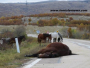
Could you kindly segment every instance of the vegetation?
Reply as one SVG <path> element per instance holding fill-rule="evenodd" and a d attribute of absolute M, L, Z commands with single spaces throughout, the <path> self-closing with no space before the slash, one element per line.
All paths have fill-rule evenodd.
<path fill-rule="evenodd" d="M 56 17 L 56 16 L 59 17 L 64 18 L 68 16 L 69 15 L 81 15 L 82 17 L 82 15 L 86 16 L 90 16 L 90 13 L 42 13 L 44 14 L 39 14 L 29 15 L 29 17 L 48 17 L 46 16 L 53 17 L 53 16 Z M 72 18 L 73 17 L 69 18 L 72 19 Z"/>
<path fill-rule="evenodd" d="M 29 7 L 30 6 L 32 5 L 28 5 L 29 8 L 26 8 L 26 6 L 22 4 L 20 5 L 16 4 L 16 5 L 20 7 L 18 8 L 18 7 L 14 9 L 13 10 L 14 6 L 15 5 L 11 6 L 13 7 L 5 8 L 5 12 L 3 9 L 4 9 L 3 7 L 5 6 L 1 6 L 2 11 L 1 12 L 3 11 L 4 12 L 0 14 L 0 25 L 6 25 L 4 26 L 9 25 L 25 25 L 25 27 L 21 26 L 19 27 L 14 28 L 16 27 L 11 28 L 11 30 L 10 30 L 6 28 L 1 30 L 0 36 L 0 40 L 2 38 L 14 37 L 24 35 L 28 36 L 26 34 L 26 29 L 24 28 L 28 25 L 32 25 L 45 26 L 57 26 L 55 25 L 63 26 L 63 28 L 61 29 L 60 30 L 60 31 L 64 38 L 65 37 L 80 39 L 89 39 L 90 41 L 90 20 L 75 20 L 71 17 L 70 17 L 68 18 L 68 14 L 69 15 L 77 15 L 86 16 L 90 16 L 90 13 L 49 13 L 39 14 L 34 14 L 35 13 L 37 12 L 37 13 L 41 12 L 40 13 L 43 11 L 40 9 L 47 9 L 39 5 L 39 8 L 37 9 L 36 5 L 35 7 L 33 6 L 35 10 L 35 11 Z M 36 52 L 43 47 L 39 47 L 39 43 L 38 45 L 37 40 L 36 38 L 28 37 L 27 38 L 27 39 L 21 43 L 20 48 L 20 53 L 17 53 L 17 52 L 16 48 L 15 43 L 13 48 L 9 47 L 12 45 L 4 44 L 0 44 L 0 68 L 15 68 L 21 66 L 22 64 L 23 63 L 31 59 L 24 57 L 25 54 L 31 54 Z M 29 17 L 51 17 L 50 20 L 43 20 L 41 19 L 35 23 L 31 23 L 31 18 L 28 19 L 29 23 L 29 24 L 26 23 L 24 24 L 25 20 L 24 18 L 24 22 L 22 22 L 22 18 L 24 17 L 23 15 L 17 16 L 12 16 L 10 15 L 17 14 L 15 15 L 21 14 L 28 15 L 26 14 L 30 14 L 34 11 L 34 13 L 32 13 L 35 15 L 29 15 Z M 8 11 L 6 11 L 6 9 L 11 10 L 13 11 L 8 14 Z M 21 6 L 23 7 L 23 11 L 21 13 L 21 10 L 22 10 Z M 26 13 L 26 9 L 31 10 L 27 12 Z M 12 17 L 3 17 L 5 16 L 10 16 Z M 58 17 L 63 18 L 59 20 Z M 75 29 L 73 29 L 73 27 L 78 27 Z M 65 20 L 63 19 L 66 18 L 67 18 L 69 19 Z M 57 18 L 52 18 L 52 17 L 56 17 Z M 64 26 L 68 26 L 67 28 L 65 27 Z M 15 13 L 18 12 L 20 12 L 20 13 Z M 31 29 L 30 29 L 31 31 L 33 30 Z M 9 5 L 8 3 L 7 6 Z M 20 10 L 18 10 L 19 8 Z M 2 16 L 3 14 L 4 16 Z M 35 8 L 36 7 L 36 10 Z M 17 11 L 16 10 L 17 8 Z M 41 11 L 38 11 L 39 10 Z"/>
<path fill-rule="evenodd" d="M 7 49 L 5 50 L 0 50 L 0 68 L 14 68 L 18 67 L 23 63 L 26 61 L 30 60 L 30 59 L 23 56 L 26 54 L 31 54 L 39 50 L 40 48 L 38 45 L 40 44 L 37 44 L 37 39 L 36 38 L 28 37 L 26 41 L 23 41 L 21 45 L 20 46 L 20 53 L 17 53 L 16 48 L 17 47 Z M 28 59 L 29 60 L 24 60 L 24 59 Z M 14 44 L 14 46 L 15 46 L 15 45 Z"/>
<path fill-rule="evenodd" d="M 73 38 L 78 39 L 89 39 L 90 41 L 90 31 L 84 27 L 83 26 L 83 30 L 79 29 L 80 28 L 74 29 L 70 28 L 72 27 L 67 28 L 63 27 L 65 28 L 60 29 L 61 34 L 62 32 L 63 37 Z"/>
<path fill-rule="evenodd" d="M 3 38 L 7 38 L 18 37 L 24 35 L 26 35 L 26 30 L 24 26 L 17 26 L 15 29 L 13 26 L 13 30 L 7 29 L 9 28 L 6 29 L 4 28 L 1 30 L 0 39 Z M 11 27 L 11 29 L 12 29 L 12 28 Z"/>
<path fill-rule="evenodd" d="M 22 15 L 20 16 L 16 16 L 6 17 L 2 16 L 0 19 L 0 25 L 19 25 L 23 24 L 22 20 L 20 19 L 24 16 Z"/>
<path fill-rule="evenodd" d="M 16 36 L 14 37 L 18 37 L 26 34 L 26 30 L 24 26 L 20 26 L 16 28 L 15 29 L 13 32 L 13 34 Z"/>
<path fill-rule="evenodd" d="M 30 24 L 25 24 L 23 23 L 21 19 L 23 16 L 24 15 L 18 16 L 6 17 L 2 16 L 0 19 L 0 24 L 3 25 L 20 25 L 24 24 L 26 27 L 27 25 L 31 25 L 46 26 L 57 26 L 55 25 L 63 26 L 67 26 L 71 28 L 66 29 L 66 32 L 65 29 L 62 33 L 66 33 L 65 32 L 67 33 L 65 35 L 63 34 L 65 37 L 74 38 L 86 39 L 90 39 L 89 37 L 90 35 L 90 20 L 75 20 L 71 17 L 70 17 L 67 19 L 65 21 L 63 17 L 67 17 L 67 15 L 75 15 L 73 14 L 80 15 L 87 15 L 87 16 L 90 14 L 82 13 L 51 13 L 53 14 L 47 13 L 47 14 L 43 14 L 29 15 L 32 16 L 37 17 L 50 16 L 51 17 L 50 20 L 43 20 L 41 19 L 35 23 L 31 23 L 32 19 L 31 21 L 31 18 L 28 19 L 29 23 Z M 22 25 L 22 27 L 15 28 L 14 27 L 12 31 L 5 29 L 4 28 L 1 32 L 3 33 L 2 37 L 6 37 L 4 38 L 8 37 L 12 37 L 15 36 L 13 37 L 18 36 L 24 34 L 25 34 L 25 29 Z M 77 27 L 77 29 L 73 29 L 70 27 Z M 61 17 L 63 19 L 58 19 L 57 17 Z M 56 16 L 56 18 L 52 18 L 52 16 Z M 1 37 L 1 33 L 0 36 Z"/>
<path fill-rule="evenodd" d="M 21 43 L 20 47 L 20 51 L 22 52 L 18 53 L 17 54 L 15 43 L 13 48 L 8 48 L 10 47 L 6 44 L 3 45 L 3 48 L 1 48 L 2 46 L 0 45 L 1 46 L 0 49 L 0 68 L 15 68 L 21 65 L 22 65 L 22 63 L 27 61 L 31 59 L 24 57 L 25 54 L 31 54 L 37 51 L 41 48 L 43 47 L 39 47 L 39 44 L 37 44 L 37 40 L 36 38 L 28 37 L 27 38 L 27 39 Z M 88 19 L 87 21 L 81 20 L 72 20 L 74 19 L 70 17 L 68 21 L 67 19 L 66 21 L 63 19 L 59 20 L 56 18 L 48 20 L 39 20 L 37 23 L 38 26 L 46 26 L 50 25 L 48 26 L 59 25 L 64 27 L 61 29 L 60 30 L 60 31 L 64 38 L 65 37 L 80 39 L 89 39 L 90 41 L 90 22 Z M 26 31 L 25 27 L 21 26 L 16 28 L 14 26 L 12 30 L 6 29 L 2 29 L 1 31 L 2 33 L 0 34 L 0 38 L 4 38 L 2 37 L 6 38 L 9 37 L 13 37 L 22 35 L 26 33 Z M 6 18 L 2 17 L 1 16 L 1 20 L 6 20 Z M 75 29 L 71 28 L 74 27 L 73 26 L 78 28 Z M 71 27 L 67 27 L 67 28 L 63 26 L 66 26 L 66 25 Z M 11 18 L 14 19 L 14 18 L 15 17 Z M 3 36 L 2 34 L 3 32 Z M 23 60 L 24 59 L 26 60 Z"/>
<path fill-rule="evenodd" d="M 19 45 L 20 47 L 20 53 L 17 53 L 15 42 L 13 48 L 11 47 L 12 45 L 6 43 L 2 44 L 0 42 L 0 68 L 15 68 L 20 66 L 25 62 L 30 60 L 30 58 L 27 58 L 23 56 L 27 54 L 32 54 L 36 52 L 42 48 L 44 47 L 40 47 L 38 41 L 37 43 L 37 39 L 36 38 L 28 37 L 27 37 L 25 41 L 21 41 L 23 42 Z M 2 30 L 3 34 L 0 34 L 0 39 L 3 38 L 12 37 L 10 36 L 14 37 L 13 33 L 16 35 L 14 36 L 19 36 L 25 34 L 26 32 L 25 28 L 21 26 L 20 26 L 16 28 L 15 27 L 13 31 L 7 30 L 9 29 L 4 29 Z M 47 43 L 46 44 L 47 46 Z"/>

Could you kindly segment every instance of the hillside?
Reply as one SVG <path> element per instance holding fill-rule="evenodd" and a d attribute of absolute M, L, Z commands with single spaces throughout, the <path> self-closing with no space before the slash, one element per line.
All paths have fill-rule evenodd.
<path fill-rule="evenodd" d="M 29 15 L 34 14 L 47 13 L 51 13 L 50 9 L 51 10 L 69 10 L 67 9 L 71 10 L 73 9 L 74 10 L 87 10 L 87 12 L 90 12 L 90 8 L 89 10 L 90 6 L 90 4 L 89 6 L 90 2 L 86 2 L 84 1 L 80 2 L 82 1 L 47 1 L 45 2 L 41 2 L 31 3 L 27 3 L 27 6 L 26 3 L 0 3 L 0 17 L 3 16 L 8 16 L 23 15 Z"/>
<path fill-rule="evenodd" d="M 37 23 L 37 21 L 42 20 L 50 20 L 51 17 L 47 17 L 49 16 L 45 17 L 23 17 L 22 20 L 23 22 L 28 24 L 29 22 L 28 18 L 29 19 L 31 19 L 31 23 Z M 66 21 L 67 18 L 68 20 L 70 16 L 71 17 L 75 20 L 90 20 L 90 16 L 86 16 L 76 15 L 68 15 L 68 17 L 64 18 L 56 17 L 52 17 L 52 19 L 57 18 L 59 20 L 64 19 Z M 25 20 L 25 21 L 24 22 L 24 20 Z"/>

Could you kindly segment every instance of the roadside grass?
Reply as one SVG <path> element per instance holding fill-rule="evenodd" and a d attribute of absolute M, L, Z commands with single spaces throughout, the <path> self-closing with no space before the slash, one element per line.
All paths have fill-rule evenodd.
<path fill-rule="evenodd" d="M 20 46 L 20 53 L 21 54 L 17 53 L 16 46 L 13 47 L 15 48 L 5 50 L 1 51 L 3 50 L 0 50 L 0 68 L 14 68 L 18 67 L 24 63 L 25 62 L 30 60 L 30 56 L 28 59 L 28 57 L 24 57 L 25 54 L 32 54 L 43 48 L 45 46 L 41 47 L 39 45 L 39 43 L 38 43 L 36 38 L 31 38 L 31 36 L 29 40 L 28 38 L 27 40 L 22 42 Z M 41 27 L 29 25 L 28 26 L 24 26 L 26 29 L 26 33 L 29 34 L 37 34 L 35 30 L 40 30 L 41 33 L 49 31 L 52 32 L 57 31 L 57 29 L 63 28 L 61 26 L 56 28 L 56 26 L 48 27 L 50 26 L 42 27 Z M 7 29 L 11 31 L 15 31 L 13 30 L 19 26 L 20 25 L 12 25 L 6 26 L 0 25 L 0 31 L 1 33 L 2 29 Z M 46 45 L 49 43 L 44 43 L 41 45 Z M 23 26 L 22 24 L 21 26 Z"/>
<path fill-rule="evenodd" d="M 24 55 L 28 54 L 32 54 L 43 48 L 44 46 L 43 47 L 39 46 L 39 43 L 38 43 L 36 38 L 33 38 L 31 37 L 29 38 L 25 41 L 22 42 L 20 46 L 20 53 L 17 53 L 16 47 L 15 47 L 11 49 L 4 50 L 0 50 L 0 68 L 16 68 L 22 65 L 24 62 L 29 61 L 30 61 L 30 57 L 24 57 Z"/>
<path fill-rule="evenodd" d="M 0 33 L 3 29 L 7 29 L 11 31 L 14 31 L 16 27 L 17 29 L 18 26 L 22 26 L 25 27 L 27 35 L 28 34 L 37 34 L 37 32 L 35 31 L 40 30 L 40 33 L 44 33 L 48 31 L 49 32 L 54 32 L 59 30 L 63 28 L 64 27 L 62 26 L 44 26 L 42 27 L 30 25 L 25 26 L 23 25 L 10 25 L 8 26 L 0 25 Z M 63 26 L 65 27 L 69 28 L 67 26 Z M 71 27 L 74 28 L 76 27 Z"/>

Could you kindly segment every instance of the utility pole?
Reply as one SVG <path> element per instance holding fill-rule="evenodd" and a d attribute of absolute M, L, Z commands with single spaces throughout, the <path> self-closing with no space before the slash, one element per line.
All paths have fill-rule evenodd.
<path fill-rule="evenodd" d="M 27 5 L 27 0 L 26 1 L 26 7 Z"/>

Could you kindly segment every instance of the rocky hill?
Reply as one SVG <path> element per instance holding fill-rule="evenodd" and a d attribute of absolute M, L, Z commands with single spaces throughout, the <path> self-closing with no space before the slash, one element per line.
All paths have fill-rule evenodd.
<path fill-rule="evenodd" d="M 50 11 L 53 10 L 69 10 L 67 9 L 72 10 L 88 10 L 84 13 L 89 12 L 90 12 L 90 8 L 89 10 L 90 6 L 90 2 L 86 1 L 45 1 L 47 2 L 43 2 L 29 3 L 25 4 L 27 3 L 0 3 L 0 17 L 3 16 L 10 16 L 21 15 L 25 15 L 38 14 L 45 13 L 49 13 L 56 12 L 54 13 L 58 12 L 62 12 L 60 11 Z M 63 11 L 66 12 L 68 11 Z"/>

